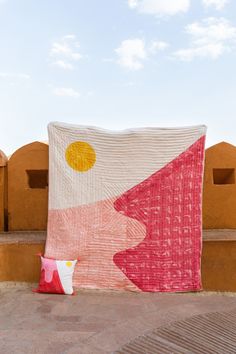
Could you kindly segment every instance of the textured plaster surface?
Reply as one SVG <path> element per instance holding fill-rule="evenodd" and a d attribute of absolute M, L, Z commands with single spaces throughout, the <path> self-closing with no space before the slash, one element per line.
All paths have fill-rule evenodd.
<path fill-rule="evenodd" d="M 33 142 L 22 147 L 16 151 L 10 158 L 8 162 L 8 226 L 10 231 L 29 230 L 46 230 L 47 222 L 48 188 L 30 188 L 27 171 L 32 170 L 48 170 L 48 145 L 40 142 Z"/>
<path fill-rule="evenodd" d="M 236 223 L 235 213 L 236 205 L 236 181 L 230 183 L 226 180 L 224 184 L 214 184 L 213 169 L 232 169 L 236 170 L 236 146 L 230 144 L 225 142 L 221 142 L 205 150 L 205 166 L 203 186 L 203 229 L 236 229 Z M 234 170 L 234 180 L 236 177 L 236 173 Z"/>
<path fill-rule="evenodd" d="M 32 231 L 30 232 L 10 232 L 0 233 L 0 281 L 38 282 L 40 271 L 40 261 L 36 254 L 40 253 L 44 254 L 44 248 L 46 237 L 46 232 Z M 203 244 L 201 264 L 202 280 L 203 289 L 214 291 L 236 291 L 236 230 L 203 230 Z"/>

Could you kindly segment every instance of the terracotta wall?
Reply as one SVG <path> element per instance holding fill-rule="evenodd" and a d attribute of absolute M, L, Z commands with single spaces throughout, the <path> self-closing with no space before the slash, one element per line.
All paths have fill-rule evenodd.
<path fill-rule="evenodd" d="M 4 231 L 7 227 L 7 158 L 5 154 L 0 150 L 0 231 Z"/>
<path fill-rule="evenodd" d="M 230 240 L 220 241 L 203 241 L 202 268 L 202 277 L 203 289 L 207 291 L 227 291 L 236 292 L 236 241 L 228 241 Z M 45 241 L 40 241 L 37 243 L 28 242 L 25 240 L 24 242 L 4 243 L 0 243 L 0 281 L 38 282 L 40 273 L 40 258 L 35 255 L 38 253 L 44 253 Z"/>
<path fill-rule="evenodd" d="M 35 255 L 38 253 L 44 253 L 44 243 L 42 242 L 34 244 L 25 242 L 23 243 L 18 243 L 16 242 L 12 244 L 4 243 L 0 243 L 0 281 L 11 281 L 32 282 L 36 282 L 39 280 L 40 270 L 40 258 Z"/>
<path fill-rule="evenodd" d="M 8 164 L 8 231 L 31 230 L 45 230 L 47 223 L 48 184 L 48 145 L 40 142 L 34 142 L 18 149 L 10 158 Z"/>
<path fill-rule="evenodd" d="M 12 155 L 7 163 L 7 157 L 0 151 L 0 231 L 6 230 L 7 226 L 7 218 L 9 231 L 32 230 L 46 230 L 47 222 L 47 217 L 48 189 L 47 184 L 48 162 L 48 145 L 40 142 L 34 142 L 20 148 Z M 205 168 L 203 186 L 203 229 L 216 229 L 221 228 L 236 229 L 236 147 L 225 142 L 221 142 L 205 150 Z M 7 165 L 8 163 L 8 178 L 7 175 Z M 7 195 L 8 190 L 8 200 L 6 199 Z M 8 209 L 8 219 L 7 216 L 7 207 Z"/>
<path fill-rule="evenodd" d="M 0 150 L 0 232 L 7 228 L 6 218 L 8 209 L 8 215 L 9 231 L 32 230 L 46 230 L 47 218 L 48 189 L 47 184 L 48 158 L 48 144 L 33 142 L 17 150 L 10 158 L 8 163 L 6 156 Z M 209 229 L 236 229 L 236 146 L 222 142 L 209 148 L 205 152 L 205 167 L 203 189 L 203 229 Z M 202 261 L 202 277 L 204 290 L 221 291 L 236 291 L 236 240 L 215 240 L 211 241 L 204 239 Z M 0 281 L 25 281 L 34 282 L 38 281 L 40 270 L 40 259 L 34 255 L 39 252 L 44 252 L 44 241 L 39 241 L 35 243 L 25 240 L 24 242 L 0 243 Z M 8 206 L 7 203 L 7 193 L 8 195 Z"/>
<path fill-rule="evenodd" d="M 236 146 L 229 144 L 225 142 L 221 142 L 209 148 L 205 152 L 205 168 L 203 188 L 203 229 L 236 229 Z"/>
<path fill-rule="evenodd" d="M 223 241 L 208 241 L 203 242 L 202 265 L 202 282 L 204 290 L 213 291 L 227 291 L 236 292 L 236 240 L 227 240 Z"/>

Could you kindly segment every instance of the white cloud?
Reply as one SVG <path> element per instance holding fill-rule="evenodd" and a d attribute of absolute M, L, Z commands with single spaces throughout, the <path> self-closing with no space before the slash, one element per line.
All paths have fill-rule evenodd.
<path fill-rule="evenodd" d="M 114 50 L 118 56 L 118 61 L 117 59 L 118 64 L 130 70 L 139 70 L 143 68 L 145 60 L 147 60 L 150 55 L 154 55 L 159 51 L 166 49 L 169 45 L 163 41 L 152 41 L 148 47 L 144 40 L 139 38 L 134 39 L 129 39 L 121 41 L 121 46 Z"/>
<path fill-rule="evenodd" d="M 134 8 L 137 7 L 138 3 L 138 0 L 128 0 L 128 4 L 130 8 Z"/>
<path fill-rule="evenodd" d="M 82 57 L 81 53 L 79 51 L 80 45 L 75 35 L 74 34 L 70 34 L 64 36 L 60 39 L 52 44 L 52 46 L 50 52 L 50 57 L 54 58 L 53 66 L 54 65 L 55 65 L 61 68 L 70 70 L 74 67 L 72 63 L 79 61 Z"/>
<path fill-rule="evenodd" d="M 70 34 L 68 35 L 64 35 L 62 38 L 62 39 L 67 40 L 76 40 L 76 35 L 74 34 Z"/>
<path fill-rule="evenodd" d="M 52 63 L 55 66 L 62 68 L 66 70 L 73 70 L 74 68 L 74 66 L 70 63 L 66 62 L 63 60 L 58 60 Z"/>
<path fill-rule="evenodd" d="M 113 62 L 114 62 L 114 59 L 112 58 L 102 58 L 102 62 L 106 62 L 104 63 L 108 62 L 106 63 Z"/>
<path fill-rule="evenodd" d="M 216 59 L 227 49 L 220 43 L 217 43 L 213 44 L 209 44 L 193 48 L 182 49 L 175 52 L 175 56 L 179 58 L 180 60 L 185 61 L 192 61 L 195 57 L 201 58 L 205 58 Z"/>
<path fill-rule="evenodd" d="M 78 52 L 78 48 L 80 48 L 79 42 L 76 40 L 76 36 L 74 35 L 65 35 L 59 41 L 52 43 L 52 47 L 50 52 L 51 56 L 56 56 L 60 55 L 61 56 L 66 57 L 71 60 L 77 61 L 77 60 L 81 59 L 82 55 Z"/>
<path fill-rule="evenodd" d="M 137 39 L 129 39 L 122 41 L 122 42 L 119 48 L 115 49 L 115 51 L 119 57 L 118 62 L 121 66 L 125 67 L 131 70 L 138 70 L 142 68 L 143 66 L 143 62 L 147 57 L 147 53 L 146 53 L 144 40 L 136 38 Z"/>
<path fill-rule="evenodd" d="M 52 91 L 53 94 L 57 96 L 64 96 L 76 98 L 80 97 L 80 93 L 72 88 L 58 87 L 59 88 L 54 88 Z"/>
<path fill-rule="evenodd" d="M 28 80 L 30 79 L 30 75 L 23 73 L 14 73 L 4 72 L 0 72 L 0 78 L 11 79 L 19 79 Z"/>
<path fill-rule="evenodd" d="M 190 61 L 197 57 L 201 58 L 205 58 L 216 59 L 221 56 L 225 52 L 229 51 L 235 46 L 236 34 L 236 27 L 232 26 L 230 22 L 223 18 L 215 18 L 211 17 L 204 20 L 200 22 L 195 22 L 185 27 L 186 32 L 191 36 L 190 47 L 178 50 L 173 55 L 183 61 Z"/>
<path fill-rule="evenodd" d="M 236 27 L 232 26 L 230 22 L 224 18 L 217 18 L 211 17 L 206 19 L 201 22 L 196 22 L 191 24 L 186 27 L 186 32 L 193 36 L 195 38 L 195 42 L 200 43 L 210 43 L 213 41 L 224 41 L 231 40 L 236 38 Z"/>
<path fill-rule="evenodd" d="M 168 48 L 169 46 L 170 45 L 166 42 L 162 41 L 152 41 L 150 47 L 149 46 L 149 51 L 153 54 L 157 53 L 158 51 L 162 51 Z"/>
<path fill-rule="evenodd" d="M 230 0 L 202 0 L 204 6 L 207 7 L 207 8 L 212 6 L 216 8 L 216 10 L 220 10 L 224 8 L 225 6 L 229 1 Z"/>
<path fill-rule="evenodd" d="M 175 15 L 178 13 L 184 13 L 188 11 L 190 4 L 190 0 L 128 0 L 128 4 L 130 8 L 134 9 L 135 8 L 138 12 L 142 13 L 151 14 L 158 16 L 170 16 Z"/>

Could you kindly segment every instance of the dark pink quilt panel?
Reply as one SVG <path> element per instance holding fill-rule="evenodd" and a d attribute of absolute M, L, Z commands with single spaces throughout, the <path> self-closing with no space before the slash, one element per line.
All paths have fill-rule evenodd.
<path fill-rule="evenodd" d="M 116 211 L 130 218 L 135 219 L 144 224 L 146 231 L 146 237 L 136 246 L 116 253 L 113 258 L 114 262 L 127 277 L 132 282 L 142 291 L 193 291 L 201 289 L 201 269 L 202 227 L 202 175 L 204 159 L 204 150 L 205 136 L 203 136 L 176 158 L 161 169 L 139 184 L 129 190 L 115 200 L 114 205 Z"/>

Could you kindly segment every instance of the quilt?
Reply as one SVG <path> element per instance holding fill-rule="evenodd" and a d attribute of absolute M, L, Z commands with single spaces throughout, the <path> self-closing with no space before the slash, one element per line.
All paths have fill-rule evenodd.
<path fill-rule="evenodd" d="M 105 289 L 160 292 L 195 291 L 201 289 L 202 209 L 202 187 L 206 125 L 184 127 L 166 128 L 150 127 L 113 131 L 90 126 L 74 125 L 52 121 L 48 126 L 49 144 L 49 203 L 47 237 L 45 252 L 46 257 L 59 260 L 68 259 L 79 259 L 75 268 L 73 284 L 76 288 L 95 289 Z"/>

